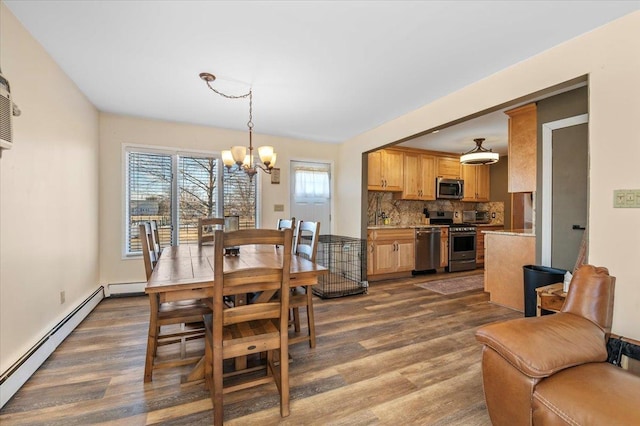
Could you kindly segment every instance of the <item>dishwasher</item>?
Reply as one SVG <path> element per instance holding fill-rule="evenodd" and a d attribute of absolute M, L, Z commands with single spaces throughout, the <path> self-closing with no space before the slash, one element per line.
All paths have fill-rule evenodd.
<path fill-rule="evenodd" d="M 415 265 L 414 274 L 434 270 L 440 267 L 440 253 L 441 231 L 440 227 L 420 227 L 415 229 Z"/>

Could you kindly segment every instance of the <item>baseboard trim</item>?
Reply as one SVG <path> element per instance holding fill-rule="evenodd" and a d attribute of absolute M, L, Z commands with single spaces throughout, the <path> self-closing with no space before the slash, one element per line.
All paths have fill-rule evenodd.
<path fill-rule="evenodd" d="M 25 354 L 0 376 L 0 407 L 1 409 L 46 360 L 60 344 L 97 305 L 105 296 L 104 291 L 104 287 L 100 286 L 97 290 L 81 303 L 69 314 L 53 328 Z"/>
<path fill-rule="evenodd" d="M 108 284 L 108 295 L 109 297 L 121 295 L 128 295 L 135 294 L 137 295 L 145 293 L 146 282 L 133 282 L 131 283 L 112 283 Z"/>

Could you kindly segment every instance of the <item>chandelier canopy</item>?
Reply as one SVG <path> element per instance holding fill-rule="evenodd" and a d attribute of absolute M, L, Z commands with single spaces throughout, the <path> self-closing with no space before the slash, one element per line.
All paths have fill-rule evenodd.
<path fill-rule="evenodd" d="M 230 172 L 235 163 L 239 170 L 243 170 L 252 180 L 258 169 L 262 169 L 265 173 L 270 174 L 276 163 L 276 154 L 272 146 L 264 146 L 258 147 L 258 154 L 262 164 L 257 163 L 253 154 L 252 135 L 254 125 L 252 121 L 252 90 L 250 89 L 248 93 L 240 95 L 227 95 L 215 89 L 211 84 L 216 78 L 213 74 L 203 72 L 198 75 L 213 92 L 228 99 L 236 99 L 249 98 L 249 118 L 247 125 L 249 132 L 249 145 L 247 154 L 247 147 L 243 146 L 234 146 L 229 150 L 225 150 L 221 152 L 223 163 Z"/>

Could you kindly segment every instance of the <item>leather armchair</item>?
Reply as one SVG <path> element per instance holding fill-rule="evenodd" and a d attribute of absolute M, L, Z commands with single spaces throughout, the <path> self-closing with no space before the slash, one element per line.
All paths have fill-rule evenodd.
<path fill-rule="evenodd" d="M 483 344 L 482 369 L 485 398 L 491 420 L 494 425 L 575 424 L 640 424 L 640 378 L 606 362 L 607 357 L 606 342 L 612 325 L 615 277 L 609 276 L 607 268 L 583 265 L 574 274 L 566 300 L 560 313 L 540 317 L 522 318 L 481 327 L 476 334 L 477 340 Z"/>

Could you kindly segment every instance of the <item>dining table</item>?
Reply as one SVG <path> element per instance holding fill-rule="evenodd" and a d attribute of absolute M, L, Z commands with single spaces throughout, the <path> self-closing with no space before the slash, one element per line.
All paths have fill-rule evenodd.
<path fill-rule="evenodd" d="M 165 247 L 145 287 L 145 293 L 150 296 L 150 305 L 151 313 L 158 312 L 161 303 L 176 302 L 195 299 L 212 300 L 215 286 L 214 271 L 214 245 L 183 244 Z M 236 254 L 224 256 L 224 271 L 232 271 L 260 267 L 276 267 L 281 266 L 284 248 L 271 245 L 243 245 Z M 291 256 L 290 277 L 290 284 L 292 288 L 317 284 L 320 276 L 329 274 L 328 268 L 295 254 Z M 189 381 L 204 378 L 204 357 L 184 380 Z M 262 292 L 253 303 L 266 302 L 272 297 L 273 293 Z M 247 303 L 246 300 L 236 299 L 236 304 Z"/>

